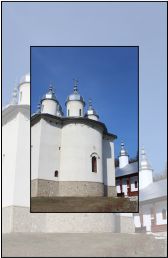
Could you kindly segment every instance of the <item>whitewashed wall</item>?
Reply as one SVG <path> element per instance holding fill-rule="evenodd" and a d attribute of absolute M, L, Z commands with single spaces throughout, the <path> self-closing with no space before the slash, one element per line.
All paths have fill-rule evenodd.
<path fill-rule="evenodd" d="M 57 113 L 58 108 L 57 103 L 56 101 L 49 99 L 44 99 L 42 102 L 41 109 L 41 113 L 45 113 L 53 115 L 56 115 Z"/>
<path fill-rule="evenodd" d="M 30 196 L 30 155 L 29 157 L 30 151 L 30 130 L 29 111 L 26 107 L 25 110 L 22 105 L 22 112 L 14 110 L 14 117 L 10 119 L 7 124 L 3 125 L 3 142 L 2 151 L 5 156 L 3 156 L 3 166 L 2 168 L 3 172 L 2 181 L 3 187 L 2 185 L 3 195 L 3 207 L 12 205 L 17 206 L 25 206 L 25 207 L 29 206 Z"/>
<path fill-rule="evenodd" d="M 102 133 L 96 129 L 81 123 L 76 123 L 78 124 L 73 123 L 73 124 L 64 125 L 62 129 L 62 142 L 61 149 L 60 180 L 63 181 L 80 181 L 103 182 L 102 163 Z M 96 153 L 99 157 L 97 160 L 97 173 L 93 173 L 92 171 L 91 154 Z"/>
<path fill-rule="evenodd" d="M 157 225 L 160 225 L 167 224 L 167 219 L 163 219 L 162 216 L 162 210 L 165 209 L 166 209 L 166 218 L 167 216 L 167 204 L 166 199 L 165 201 L 161 201 L 157 203 L 156 208 L 156 221 Z"/>
<path fill-rule="evenodd" d="M 16 159 L 17 139 L 17 127 L 18 129 L 17 122 L 17 114 L 14 114 L 12 120 L 5 124 L 2 128 L 2 136 L 3 134 L 2 141 L 2 206 L 4 207 L 8 206 L 13 205 L 14 187 L 15 178 L 16 164 Z"/>
<path fill-rule="evenodd" d="M 79 113 L 81 108 L 81 115 L 83 118 L 84 112 L 83 102 L 79 101 L 68 101 L 67 104 L 67 117 L 68 115 L 68 109 L 69 111 L 69 116 L 72 117 L 78 117 L 80 116 Z"/>
<path fill-rule="evenodd" d="M 30 105 L 30 83 L 28 82 L 26 83 L 22 83 L 19 88 L 19 100 L 18 98 L 19 105 Z"/>
<path fill-rule="evenodd" d="M 143 189 L 144 188 L 153 182 L 153 175 L 152 170 L 140 170 L 139 173 L 139 189 Z"/>
<path fill-rule="evenodd" d="M 159 201 L 152 204 L 152 203 L 145 204 L 142 206 L 140 206 L 140 211 L 143 215 L 143 226 L 146 226 L 146 230 L 149 231 L 151 231 L 151 209 L 153 206 L 154 205 L 156 213 L 156 225 L 160 225 L 167 224 L 167 219 L 163 219 L 162 216 L 162 210 L 165 209 L 166 209 L 167 212 L 167 205 L 166 200 L 162 201 Z M 139 214 L 135 215 L 134 216 L 134 221 L 135 227 L 141 227 L 140 218 Z"/>
<path fill-rule="evenodd" d="M 32 175 L 31 179 L 43 179 L 56 181 L 60 178 L 54 176 L 54 173 L 57 169 L 59 174 L 60 170 L 60 164 L 61 142 L 61 129 L 60 125 L 53 123 L 55 122 L 50 122 L 43 119 L 41 119 L 39 123 L 32 126 Z"/>
<path fill-rule="evenodd" d="M 31 128 L 31 180 L 38 178 L 39 164 L 39 157 L 40 147 L 41 131 L 41 119 L 38 123 L 34 124 Z"/>
<path fill-rule="evenodd" d="M 15 180 L 14 195 L 14 205 L 17 206 L 29 206 L 30 198 L 30 117 L 29 110 L 27 110 L 26 114 L 18 113 L 18 117 L 17 115 L 18 121 L 18 128 L 17 145 L 16 166 Z"/>
<path fill-rule="evenodd" d="M 115 186 L 115 171 L 114 154 L 114 144 L 111 140 L 107 138 L 108 139 L 103 139 L 103 170 L 104 184 L 108 186 Z"/>

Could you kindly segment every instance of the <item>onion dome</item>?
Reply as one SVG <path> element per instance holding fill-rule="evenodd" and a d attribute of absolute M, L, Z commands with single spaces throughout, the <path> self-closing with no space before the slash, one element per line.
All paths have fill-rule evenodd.
<path fill-rule="evenodd" d="M 89 99 L 89 106 L 87 111 L 86 114 L 87 118 L 88 117 L 93 115 L 96 116 L 98 119 L 99 117 L 92 105 L 92 101 L 93 100 Z"/>
<path fill-rule="evenodd" d="M 41 100 L 41 103 L 43 100 L 50 99 L 48 100 L 53 100 L 57 102 L 58 102 L 56 98 L 55 93 L 51 84 L 50 84 L 48 92 L 45 94 Z"/>
<path fill-rule="evenodd" d="M 121 142 L 121 148 L 119 156 L 129 156 L 125 148 L 124 142 Z"/>
<path fill-rule="evenodd" d="M 149 170 L 147 169 L 152 170 L 152 168 L 150 164 L 146 155 L 146 153 L 144 149 L 145 148 L 142 148 L 141 153 L 140 169 L 141 170 Z"/>
<path fill-rule="evenodd" d="M 85 105 L 84 99 L 83 98 L 78 92 L 78 80 L 74 80 L 74 84 L 73 93 L 70 95 L 68 97 L 66 101 L 66 103 L 69 101 L 79 101 L 83 102 L 83 105 Z"/>

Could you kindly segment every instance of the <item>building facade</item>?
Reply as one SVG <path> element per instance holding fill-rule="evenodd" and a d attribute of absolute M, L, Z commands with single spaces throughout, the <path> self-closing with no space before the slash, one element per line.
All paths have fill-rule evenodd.
<path fill-rule="evenodd" d="M 167 230 L 167 179 L 163 179 L 155 182 L 153 180 L 153 170 L 148 160 L 144 149 L 142 149 L 140 166 L 140 170 L 139 174 L 140 178 L 139 192 L 140 190 L 139 199 L 139 214 L 134 213 L 135 232 L 154 232 L 152 233 L 161 232 L 166 232 Z"/>
<path fill-rule="evenodd" d="M 125 148 L 124 143 L 121 143 L 121 149 L 119 157 L 119 167 L 116 167 L 116 182 L 117 196 L 129 197 L 134 196 L 138 196 L 139 194 L 139 186 L 138 188 L 139 180 L 139 174 L 138 161 L 133 162 L 129 163 L 129 157 Z"/>
<path fill-rule="evenodd" d="M 85 103 L 83 98 L 79 93 L 75 81 L 73 92 L 66 100 L 66 116 L 63 116 L 62 109 L 51 86 L 48 91 L 41 100 L 40 110 L 36 113 L 32 115 L 31 122 L 31 197 L 40 196 L 116 196 L 115 177 L 114 152 L 114 142 L 116 136 L 108 132 L 105 124 L 99 121 L 99 117 L 93 108 L 90 100 L 89 107 L 85 115 L 84 109 Z"/>

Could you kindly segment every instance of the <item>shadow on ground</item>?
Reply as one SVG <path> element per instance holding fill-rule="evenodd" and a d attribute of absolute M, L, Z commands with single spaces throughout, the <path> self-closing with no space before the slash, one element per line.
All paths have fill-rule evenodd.
<path fill-rule="evenodd" d="M 130 201 L 129 199 L 116 197 L 117 198 L 111 197 L 34 197 L 32 198 L 31 199 L 31 212 L 85 212 L 138 212 L 138 201 Z"/>

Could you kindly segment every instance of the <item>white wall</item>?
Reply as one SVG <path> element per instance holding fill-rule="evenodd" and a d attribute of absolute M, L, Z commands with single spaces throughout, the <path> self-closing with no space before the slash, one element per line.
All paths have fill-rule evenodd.
<path fill-rule="evenodd" d="M 13 205 L 18 206 L 23 206 L 28 207 L 30 202 L 30 118 L 29 116 L 30 114 L 28 109 L 26 116 L 21 113 L 18 113 L 17 118 L 18 127 L 17 136 L 17 144 L 16 163 L 15 180 L 14 185 L 15 183 L 14 190 L 14 198 Z"/>
<path fill-rule="evenodd" d="M 2 175 L 3 207 L 12 205 L 19 206 L 25 206 L 25 207 L 29 206 L 30 194 L 30 165 L 29 167 L 30 161 L 30 155 L 29 157 L 30 149 L 30 134 L 29 113 L 29 109 L 23 110 L 23 105 L 21 108 L 23 113 L 16 110 L 17 109 L 13 110 L 13 115 L 7 123 L 3 125 L 2 153 L 3 157 L 2 158 L 3 161 L 2 168 L 3 177 Z"/>
<path fill-rule="evenodd" d="M 119 156 L 119 168 L 123 168 L 124 167 L 128 164 L 129 164 L 129 161 L 128 156 Z"/>
<path fill-rule="evenodd" d="M 107 138 L 106 138 L 104 139 L 103 140 L 103 168 L 104 184 L 108 186 L 115 186 L 115 171 L 114 154 L 114 145 L 113 141 Z"/>
<path fill-rule="evenodd" d="M 166 200 L 162 200 L 164 201 L 161 201 L 150 203 L 145 204 L 140 206 L 140 211 L 143 215 L 143 226 L 146 226 L 146 230 L 149 231 L 151 231 L 151 209 L 154 205 L 156 213 L 156 225 L 160 225 L 167 224 L 167 220 L 162 218 L 162 212 L 163 208 L 167 210 L 167 204 Z M 140 217 L 138 213 L 137 215 L 134 215 L 134 221 L 135 227 L 141 227 L 140 221 Z"/>
<path fill-rule="evenodd" d="M 61 126 L 58 124 L 41 119 L 38 123 L 33 126 L 32 127 L 32 175 L 31 179 L 38 179 L 36 178 L 50 180 L 56 181 L 59 180 L 59 177 L 55 177 L 54 174 L 55 171 L 58 170 L 58 175 L 60 175 L 60 160 L 61 144 Z"/>
<path fill-rule="evenodd" d="M 167 224 L 167 219 L 163 219 L 162 216 L 162 212 L 163 208 L 166 209 L 166 218 L 167 216 L 167 204 L 166 199 L 165 201 L 161 201 L 156 204 L 156 221 L 157 225 Z"/>
<path fill-rule="evenodd" d="M 18 127 L 17 122 L 17 114 L 13 115 L 13 119 L 4 125 L 3 125 L 2 129 L 2 133 L 3 137 L 2 138 L 2 206 L 4 207 L 8 206 L 13 205 L 14 189 L 15 176 L 16 166 L 16 160 L 17 140 L 17 131 Z"/>
<path fill-rule="evenodd" d="M 84 124 L 80 123 L 74 123 L 66 125 L 62 129 L 62 142 L 61 149 L 60 180 L 63 181 L 80 181 L 103 182 L 102 163 L 102 132 L 96 129 Z M 96 152 L 99 157 L 97 160 L 97 165 L 98 169 L 97 173 L 92 172 L 91 155 Z"/>
<path fill-rule="evenodd" d="M 30 105 L 30 83 L 28 82 L 24 82 L 26 83 L 22 83 L 19 87 L 19 95 L 18 104 L 21 105 Z"/>
<path fill-rule="evenodd" d="M 83 102 L 79 101 L 68 101 L 67 104 L 67 117 L 68 115 L 68 109 L 69 111 L 69 116 L 72 117 L 79 117 L 79 115 L 80 117 L 79 112 L 81 108 L 81 117 L 85 116 L 84 115 L 84 109 Z"/>
<path fill-rule="evenodd" d="M 39 157 L 40 147 L 41 131 L 41 119 L 40 121 L 32 126 L 31 127 L 31 180 L 38 178 L 39 164 Z"/>
<path fill-rule="evenodd" d="M 56 101 L 55 101 L 51 99 L 45 99 L 42 101 L 41 108 L 41 113 L 45 113 L 53 115 L 56 115 L 57 113 L 57 105 Z"/>
<path fill-rule="evenodd" d="M 153 182 L 153 175 L 152 170 L 140 170 L 139 173 L 139 189 L 143 189 L 144 188 Z"/>

